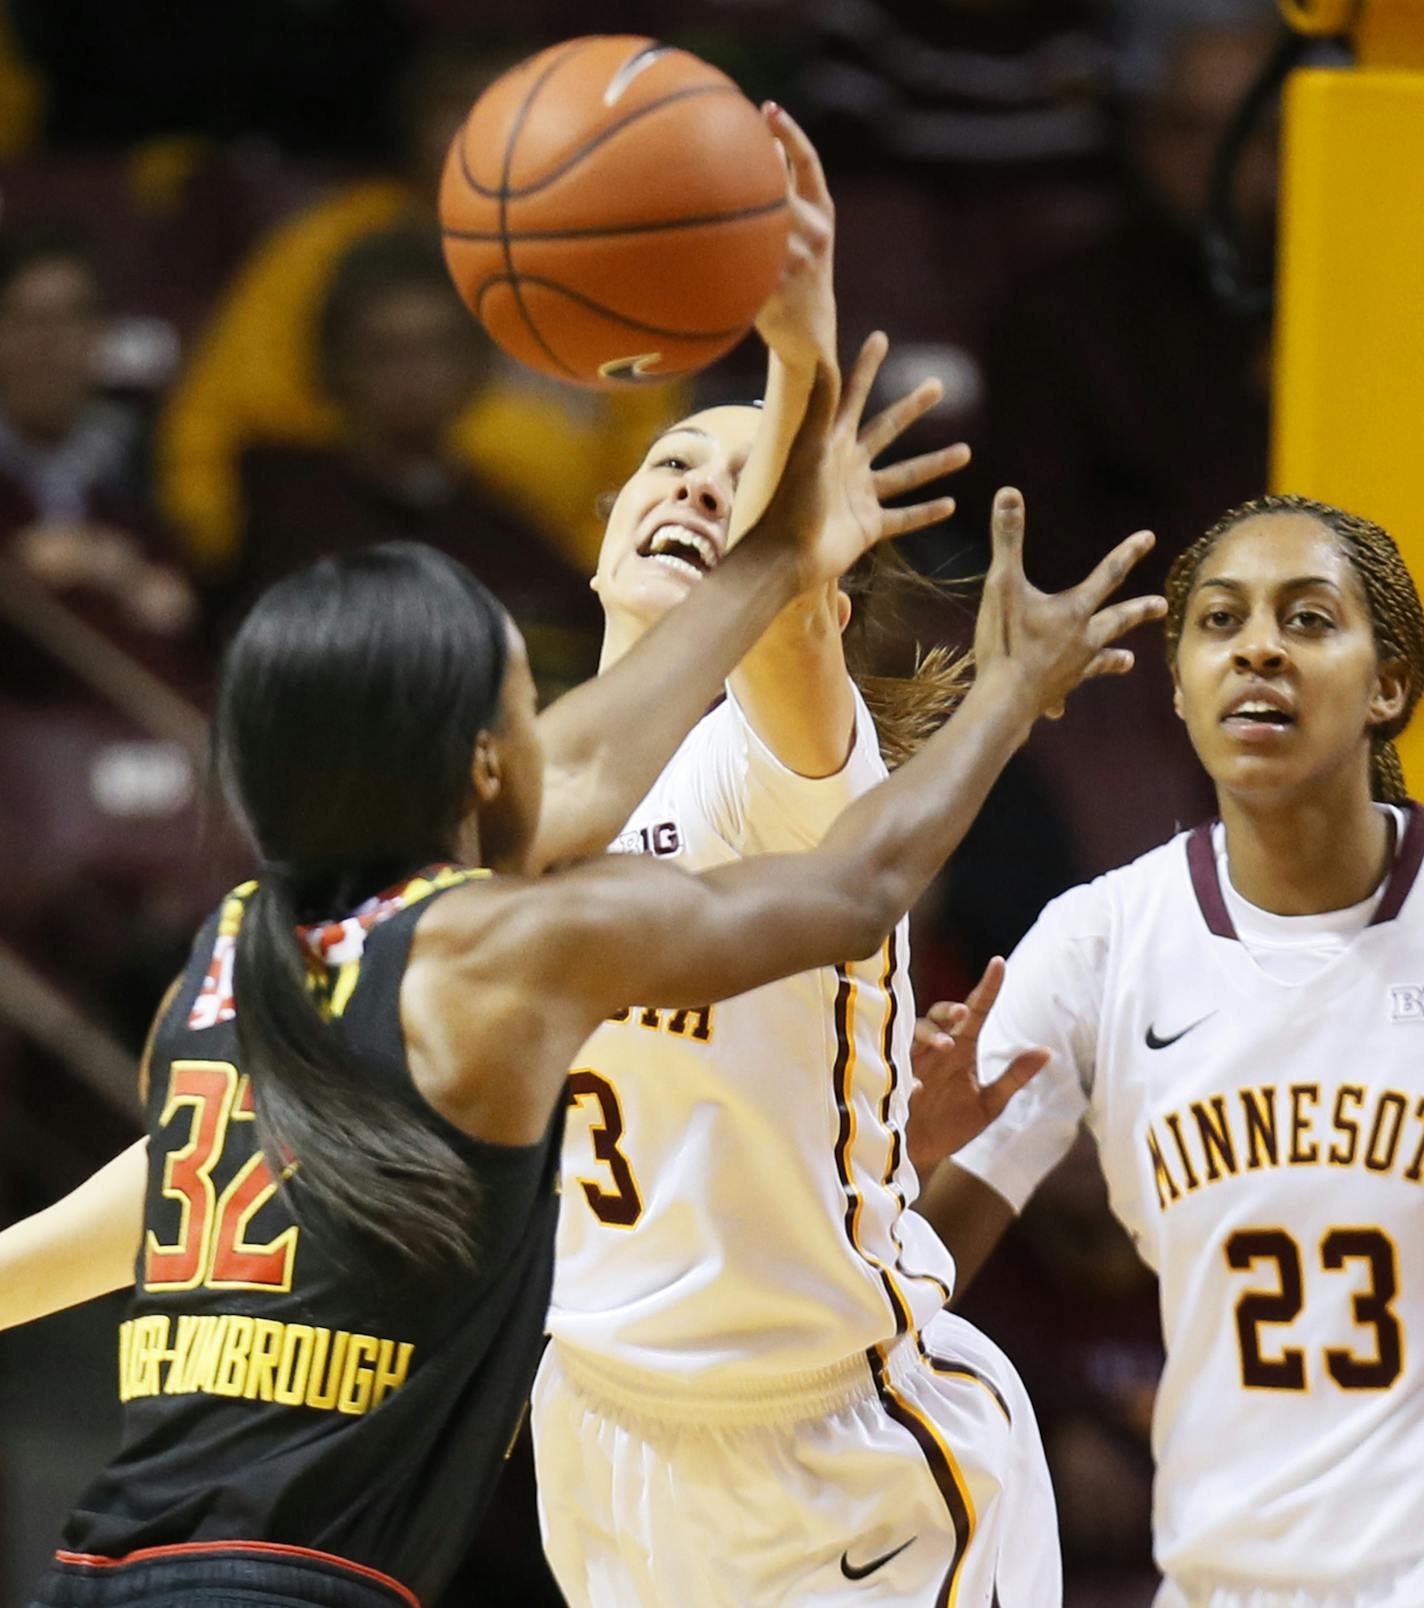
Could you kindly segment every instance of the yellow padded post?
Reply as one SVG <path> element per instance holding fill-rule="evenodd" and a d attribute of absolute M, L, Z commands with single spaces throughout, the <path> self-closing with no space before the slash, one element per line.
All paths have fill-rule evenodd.
<path fill-rule="evenodd" d="M 1398 64 L 1298 70 L 1287 83 L 1271 479 L 1275 489 L 1311 495 L 1374 518 L 1394 534 L 1420 587 L 1424 587 L 1424 7 L 1415 0 L 1344 0 L 1338 9 L 1352 12 L 1359 46 L 1370 36 L 1375 50 L 1391 49 Z M 1407 777 L 1416 796 L 1424 789 L 1424 715 L 1400 744 Z M 1282 0 L 1283 6 L 1324 14 L 1330 0 Z M 1419 71 L 1401 62 L 1419 47 Z"/>

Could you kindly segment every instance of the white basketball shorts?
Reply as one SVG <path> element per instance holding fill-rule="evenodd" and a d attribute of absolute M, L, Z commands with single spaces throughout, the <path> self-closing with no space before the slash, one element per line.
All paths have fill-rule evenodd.
<path fill-rule="evenodd" d="M 1287 1586 L 1271 1587 L 1223 1579 L 1177 1583 L 1169 1579 L 1160 1588 L 1152 1608 L 1420 1608 L 1424 1603 L 1424 1559 L 1394 1566 L 1345 1582 L 1328 1583 L 1304 1581 Z"/>
<path fill-rule="evenodd" d="M 1034 1414 L 1017 1372 L 993 1343 L 953 1314 L 941 1313 L 922 1332 L 818 1375 L 778 1382 L 774 1392 L 709 1399 L 655 1374 L 633 1375 L 552 1343 L 536 1380 L 531 1410 L 545 1551 L 570 1608 L 765 1608 L 781 1604 L 836 1608 L 897 1604 L 922 1608 L 1061 1608 L 1062 1583 L 1055 1505 Z"/>

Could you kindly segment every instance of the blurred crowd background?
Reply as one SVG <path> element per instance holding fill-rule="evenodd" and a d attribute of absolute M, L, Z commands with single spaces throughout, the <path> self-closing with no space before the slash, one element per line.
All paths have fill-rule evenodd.
<path fill-rule="evenodd" d="M 1265 488 L 1270 314 L 1214 294 L 1197 233 L 1213 157 L 1229 119 L 1283 37 L 1270 0 L 606 0 L 252 0 L 236 5 L 174 5 L 171 0 L 0 0 L 0 1209 L 6 1222 L 53 1201 L 136 1134 L 131 1072 L 147 1021 L 203 913 L 246 868 L 243 847 L 209 801 L 203 725 L 225 633 L 257 588 L 315 553 L 395 536 L 431 540 L 470 562 L 519 616 L 546 696 L 592 672 L 599 619 L 587 586 L 600 532 L 597 502 L 630 472 L 652 432 L 697 401 L 755 393 L 762 357 L 752 341 L 681 395 L 655 388 L 612 400 L 555 387 L 502 362 L 460 306 L 443 273 L 434 218 L 435 181 L 449 136 L 484 83 L 535 47 L 589 29 L 646 33 L 695 49 L 802 120 L 822 150 L 836 201 L 843 348 L 880 325 L 893 339 L 887 391 L 937 372 L 947 392 L 924 434 L 974 446 L 952 524 L 914 540 L 909 555 L 926 573 L 965 582 L 983 566 L 988 497 L 1005 480 L 1026 491 L 1030 575 L 1045 587 L 1074 582 L 1112 541 L 1143 525 L 1160 536 L 1145 582 L 1225 508 Z M 1070 1157 L 963 1305 L 1018 1361 L 1037 1403 L 1057 1480 L 1074 1608 L 1142 1608 L 1151 1598 L 1147 1428 L 1159 1360 L 1154 1285 L 1109 1217 L 1091 1152 Z M 1088 687 L 1012 766 L 957 861 L 918 913 L 914 937 L 920 998 L 958 997 L 990 955 L 1008 951 L 1049 897 L 1209 813 L 1210 797 L 1171 712 L 1159 641 L 1147 639 L 1133 679 Z M 113 1433 L 113 1307 L 103 1304 L 0 1339 L 0 1605 L 19 1605 L 77 1488 L 107 1452 Z M 554 1604 L 538 1563 L 527 1464 L 519 1459 L 452 1604 Z M 1276 121 L 1268 114 L 1239 157 L 1234 197 L 1246 277 L 1270 282 Z M 968 634 L 969 602 L 922 613 L 886 652 Z"/>

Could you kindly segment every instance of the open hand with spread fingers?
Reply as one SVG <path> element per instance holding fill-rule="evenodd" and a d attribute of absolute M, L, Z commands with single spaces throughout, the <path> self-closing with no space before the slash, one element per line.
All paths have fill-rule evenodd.
<path fill-rule="evenodd" d="M 992 519 L 992 556 L 978 613 L 974 645 L 977 679 L 1006 674 L 1018 677 L 1037 714 L 1060 714 L 1066 697 L 1084 680 L 1101 675 L 1121 675 L 1133 668 L 1133 651 L 1111 645 L 1139 625 L 1165 616 L 1166 600 L 1159 595 L 1146 595 L 1113 604 L 1105 602 L 1154 544 L 1153 534 L 1141 530 L 1115 546 L 1079 585 L 1052 595 L 1031 586 L 1023 568 L 1024 497 L 1014 488 L 1003 488 L 995 496 Z"/>
<path fill-rule="evenodd" d="M 940 381 L 928 378 L 862 426 L 861 418 L 889 345 L 884 334 L 876 331 L 866 340 L 839 396 L 833 369 L 820 364 L 806 410 L 775 494 L 758 524 L 767 534 L 796 540 L 801 554 L 803 590 L 838 579 L 861 555 L 882 540 L 895 538 L 948 518 L 956 507 L 952 498 L 940 496 L 902 507 L 884 507 L 885 500 L 904 496 L 965 465 L 969 450 L 961 442 L 875 470 L 873 463 L 941 399 Z"/>
<path fill-rule="evenodd" d="M 911 1052 L 913 1083 L 906 1133 L 907 1154 L 923 1181 L 943 1159 L 969 1143 L 997 1119 L 1008 1103 L 1052 1059 L 1046 1047 L 1031 1047 L 1017 1054 L 997 1080 L 983 1085 L 978 1076 L 978 1038 L 1006 974 L 1004 959 L 995 956 L 965 1002 L 938 1002 L 917 1022 Z"/>

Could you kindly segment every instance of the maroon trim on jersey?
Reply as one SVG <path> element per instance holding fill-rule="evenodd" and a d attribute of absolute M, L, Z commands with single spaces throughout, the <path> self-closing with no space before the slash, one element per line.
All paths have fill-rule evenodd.
<path fill-rule="evenodd" d="M 1424 808 L 1414 801 L 1408 801 L 1405 805 L 1407 820 L 1402 844 L 1394 858 L 1383 895 L 1369 925 L 1373 926 L 1395 919 L 1412 889 L 1424 858 Z"/>
<path fill-rule="evenodd" d="M 1186 848 L 1189 870 L 1194 891 L 1205 922 L 1210 932 L 1217 936 L 1238 940 L 1239 936 L 1230 917 L 1220 885 L 1212 839 L 1213 829 L 1216 822 L 1202 823 L 1189 834 Z"/>
<path fill-rule="evenodd" d="M 298 1561 L 319 1562 L 383 1586 L 411 1608 L 422 1608 L 413 1592 L 391 1577 L 375 1569 L 335 1555 L 299 1546 L 276 1543 L 233 1540 L 183 1543 L 140 1549 L 117 1558 L 60 1551 L 55 1552 L 56 1560 L 66 1565 L 100 1569 L 120 1568 L 127 1565 L 169 1559 L 184 1559 L 234 1552 Z"/>
<path fill-rule="evenodd" d="M 1424 807 L 1411 799 L 1403 806 L 1407 818 L 1402 842 L 1393 858 L 1379 903 L 1368 925 L 1374 926 L 1396 919 L 1413 887 L 1424 860 Z M 1229 914 L 1221 888 L 1212 837 L 1215 821 L 1201 824 L 1189 834 L 1186 851 L 1193 888 L 1207 926 L 1214 935 L 1234 939 L 1239 937 Z"/>
<path fill-rule="evenodd" d="M 883 1352 L 877 1347 L 871 1347 L 866 1355 L 880 1403 L 887 1414 L 913 1437 L 928 1465 L 950 1515 L 955 1542 L 949 1567 L 934 1600 L 935 1608 L 946 1608 L 954 1600 L 957 1578 L 973 1534 L 974 1524 L 967 1494 L 960 1484 L 960 1478 L 937 1431 L 920 1412 L 896 1393 L 886 1378 Z"/>

